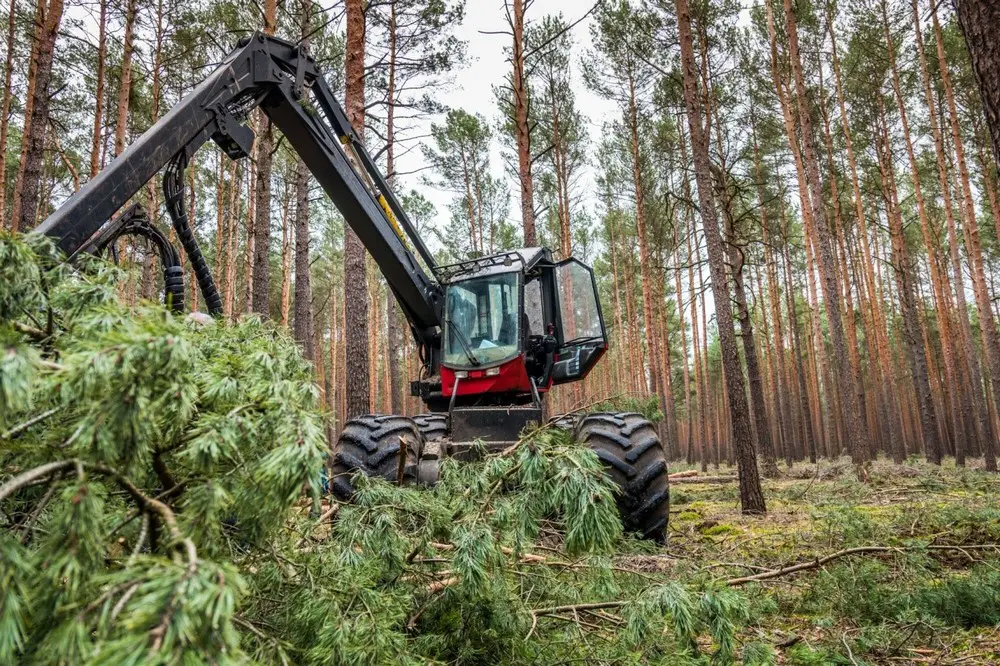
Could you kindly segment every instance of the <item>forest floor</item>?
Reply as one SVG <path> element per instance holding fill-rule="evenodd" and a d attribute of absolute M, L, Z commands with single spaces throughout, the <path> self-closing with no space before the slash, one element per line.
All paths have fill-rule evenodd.
<path fill-rule="evenodd" d="M 737 584 L 752 601 L 755 615 L 743 639 L 763 641 L 775 647 L 779 664 L 1000 664 L 1000 545 L 1000 478 L 981 471 L 981 461 L 970 461 L 970 468 L 958 469 L 951 460 L 939 468 L 914 459 L 903 465 L 876 461 L 870 484 L 859 484 L 848 460 L 784 468 L 782 478 L 764 481 L 769 513 L 766 517 L 743 516 L 739 513 L 737 483 L 696 483 L 697 476 L 672 485 L 670 540 L 661 567 L 672 568 L 678 579 L 711 577 Z M 816 560 L 851 548 L 883 548 L 842 553 L 825 563 Z M 725 467 L 708 470 L 709 477 L 735 473 Z M 733 579 L 756 575 L 771 579 L 744 583 Z M 774 573 L 799 563 L 808 568 L 794 572 Z M 670 471 L 675 474 L 689 468 L 677 464 Z"/>

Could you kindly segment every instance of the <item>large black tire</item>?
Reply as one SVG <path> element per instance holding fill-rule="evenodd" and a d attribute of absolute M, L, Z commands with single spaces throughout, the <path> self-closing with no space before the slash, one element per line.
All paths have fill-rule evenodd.
<path fill-rule="evenodd" d="M 406 484 L 415 482 L 417 477 L 417 465 L 424 439 L 414 421 L 407 417 L 392 415 L 368 415 L 348 420 L 333 451 L 331 471 L 332 482 L 331 487 L 333 494 L 341 500 L 349 500 L 355 492 L 350 478 L 356 470 L 360 470 L 370 477 L 378 476 L 393 482 L 398 482 L 401 448 L 405 456 L 402 482 Z"/>
<path fill-rule="evenodd" d="M 638 413 L 598 413 L 588 415 L 581 419 L 576 430 L 576 439 L 590 446 L 604 464 L 608 474 L 620 490 L 616 501 L 626 532 L 638 532 L 641 536 L 663 543 L 666 538 L 669 510 L 669 483 L 665 452 L 653 424 Z"/>
<path fill-rule="evenodd" d="M 425 413 L 413 417 L 413 421 L 417 426 L 424 438 L 426 442 L 436 441 L 445 438 L 448 433 L 447 414 L 441 413 Z"/>

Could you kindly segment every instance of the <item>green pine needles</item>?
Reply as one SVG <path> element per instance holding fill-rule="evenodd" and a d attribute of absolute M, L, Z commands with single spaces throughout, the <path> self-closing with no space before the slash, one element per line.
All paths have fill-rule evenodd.
<path fill-rule="evenodd" d="M 540 430 L 505 452 L 474 463 L 445 462 L 440 485 L 430 489 L 396 487 L 380 480 L 358 479 L 355 502 L 342 505 L 322 495 L 328 436 L 309 368 L 286 333 L 253 317 L 234 325 L 200 324 L 151 304 L 128 310 L 116 302 L 119 270 L 98 262 L 71 269 L 42 238 L 0 236 L 0 511 L 0 664 L 351 664 L 412 663 L 505 664 L 585 661 L 615 663 L 772 663 L 767 647 L 740 644 L 738 636 L 750 619 L 749 601 L 737 591 L 668 583 L 617 563 L 621 553 L 649 548 L 622 535 L 611 486 L 594 454 L 558 431 Z"/>

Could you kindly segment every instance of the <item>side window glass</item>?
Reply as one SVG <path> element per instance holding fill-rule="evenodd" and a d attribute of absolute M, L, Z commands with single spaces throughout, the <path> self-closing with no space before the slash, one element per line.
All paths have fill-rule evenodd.
<path fill-rule="evenodd" d="M 542 305 L 541 288 L 541 280 L 536 278 L 526 283 L 524 290 L 525 300 L 525 312 L 527 316 L 527 322 L 528 328 L 527 335 L 543 335 L 545 331 Z"/>
<path fill-rule="evenodd" d="M 557 267 L 557 277 L 560 313 L 563 327 L 563 343 L 603 337 L 600 313 L 591 273 L 586 267 L 573 259 Z"/>

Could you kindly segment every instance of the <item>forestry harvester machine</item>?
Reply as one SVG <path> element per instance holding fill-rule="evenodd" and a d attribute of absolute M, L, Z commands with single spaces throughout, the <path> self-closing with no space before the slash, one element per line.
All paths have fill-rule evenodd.
<path fill-rule="evenodd" d="M 607 337 L 592 269 L 573 257 L 556 262 L 548 248 L 527 248 L 447 265 L 437 265 L 304 46 L 257 33 L 240 41 L 235 50 L 204 80 L 36 229 L 53 238 L 68 257 L 114 250 L 116 240 L 124 236 L 142 237 L 156 250 L 163 268 L 165 302 L 176 311 L 184 310 L 184 275 L 178 252 L 140 206 L 121 207 L 162 169 L 165 207 L 191 265 L 209 313 L 221 313 L 221 299 L 191 227 L 185 203 L 185 170 L 192 155 L 211 138 L 231 159 L 243 159 L 252 153 L 254 133 L 246 124 L 248 114 L 257 107 L 278 127 L 375 260 L 406 318 L 420 354 L 422 369 L 410 390 L 426 404 L 429 413 L 418 416 L 368 415 L 346 421 L 332 456 L 332 491 L 344 500 L 352 494 L 351 477 L 354 471 L 422 484 L 434 484 L 444 455 L 470 456 L 482 450 L 499 451 L 517 440 L 523 429 L 542 422 L 542 398 L 554 385 L 582 380 L 608 349 Z M 573 429 L 578 440 L 592 447 L 619 488 L 617 500 L 625 528 L 659 540 L 664 536 L 668 514 L 668 479 L 664 450 L 652 425 L 635 413 L 602 413 L 554 420 L 554 426 Z"/>

